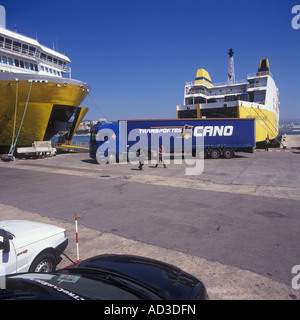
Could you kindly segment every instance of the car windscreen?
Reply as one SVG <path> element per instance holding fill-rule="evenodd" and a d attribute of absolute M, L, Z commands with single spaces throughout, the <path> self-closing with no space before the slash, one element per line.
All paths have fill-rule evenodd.
<path fill-rule="evenodd" d="M 108 300 L 137 300 L 145 298 L 145 294 L 142 289 L 137 287 L 125 279 L 116 279 L 112 278 L 108 275 L 93 275 L 89 276 L 77 274 L 73 274 L 64 273 L 54 274 L 42 273 L 44 274 L 35 273 L 33 274 L 22 274 L 9 276 L 13 280 L 23 281 L 28 282 L 29 280 L 32 285 L 30 289 L 35 291 L 34 286 L 36 286 L 37 293 L 41 288 L 45 288 L 49 292 L 53 292 L 53 296 L 57 296 L 58 293 L 70 298 L 80 300 L 85 299 Z"/>

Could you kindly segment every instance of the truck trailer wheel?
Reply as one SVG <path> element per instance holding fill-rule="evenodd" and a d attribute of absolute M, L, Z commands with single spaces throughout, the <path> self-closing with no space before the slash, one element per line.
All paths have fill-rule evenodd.
<path fill-rule="evenodd" d="M 233 149 L 227 148 L 223 151 L 224 158 L 228 159 L 233 157 L 234 156 L 234 152 Z"/>
<path fill-rule="evenodd" d="M 196 157 L 199 159 L 206 159 L 208 155 L 208 153 L 206 149 L 201 149 L 196 152 Z"/>
<path fill-rule="evenodd" d="M 109 164 L 116 163 L 117 158 L 115 153 L 109 153 L 107 157 L 107 161 Z"/>
<path fill-rule="evenodd" d="M 218 159 L 220 157 L 221 153 L 219 149 L 212 149 L 210 153 L 211 158 L 216 159 Z"/>
<path fill-rule="evenodd" d="M 49 273 L 54 272 L 56 268 L 56 257 L 48 251 L 37 256 L 32 263 L 29 269 L 29 272 L 38 272 Z"/>
<path fill-rule="evenodd" d="M 103 165 L 101 164 L 106 164 L 107 162 L 107 158 L 104 154 L 104 152 L 100 151 L 100 148 L 98 148 L 98 150 L 96 152 L 96 160 L 98 164 Z"/>

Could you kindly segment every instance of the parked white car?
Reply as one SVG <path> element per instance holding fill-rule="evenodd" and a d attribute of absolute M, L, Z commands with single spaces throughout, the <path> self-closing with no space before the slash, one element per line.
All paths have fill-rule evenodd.
<path fill-rule="evenodd" d="M 37 222 L 21 220 L 7 220 L 5 221 L 0 221 L 0 275 L 24 272 L 52 272 L 55 270 L 59 257 L 64 251 L 68 243 L 68 239 L 66 235 L 65 229 L 48 224 Z"/>

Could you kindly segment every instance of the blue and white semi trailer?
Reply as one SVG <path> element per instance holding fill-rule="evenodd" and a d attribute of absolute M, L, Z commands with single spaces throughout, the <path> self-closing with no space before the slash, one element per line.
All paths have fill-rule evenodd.
<path fill-rule="evenodd" d="M 135 155 L 137 151 L 143 149 L 144 153 L 150 158 L 157 153 L 158 148 L 162 144 L 167 153 L 183 152 L 185 154 L 190 154 L 194 157 L 210 157 L 216 159 L 220 157 L 229 158 L 233 157 L 236 152 L 253 152 L 255 145 L 255 119 L 234 119 L 181 119 L 153 120 L 133 120 L 119 121 L 114 123 L 106 122 L 99 122 L 91 128 L 90 151 L 90 157 L 96 160 L 100 163 L 106 162 L 111 163 L 118 161 L 127 161 L 129 154 Z"/>

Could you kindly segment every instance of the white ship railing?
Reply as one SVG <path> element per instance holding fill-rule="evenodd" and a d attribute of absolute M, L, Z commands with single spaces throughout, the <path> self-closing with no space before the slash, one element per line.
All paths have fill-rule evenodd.
<path fill-rule="evenodd" d="M 228 81 L 225 82 L 213 83 L 215 87 L 224 86 L 229 86 L 242 84 L 246 84 L 248 83 L 246 79 L 245 81 L 244 79 L 242 80 L 237 80 L 232 84 L 233 83 L 228 83 Z"/>
<path fill-rule="evenodd" d="M 247 74 L 247 79 L 250 78 L 256 77 L 265 76 L 267 75 L 272 77 L 273 79 L 273 74 L 269 71 L 265 71 L 263 72 L 259 72 Z"/>
<path fill-rule="evenodd" d="M 236 83 L 232 84 L 229 84 L 228 81 L 224 82 L 214 83 L 212 84 L 216 87 L 223 86 L 229 86 L 242 84 L 246 84 L 248 83 L 246 79 L 245 81 L 244 79 L 242 80 L 238 80 L 234 82 Z M 195 84 L 195 81 L 191 81 L 193 82 L 186 82 L 186 86 L 193 86 L 193 85 L 197 86 L 197 85 L 201 86 L 201 84 Z"/>
<path fill-rule="evenodd" d="M 256 88 L 260 87 L 261 89 L 261 87 L 265 87 L 268 85 L 266 84 L 268 83 L 264 82 L 255 81 L 255 83 L 250 83 L 248 86 L 248 88 Z"/>
<path fill-rule="evenodd" d="M 10 44 L 3 41 L 0 41 L 0 48 L 5 51 L 12 53 L 18 53 L 31 57 L 38 57 L 40 52 L 33 47 L 28 45 L 27 48 L 26 48 L 19 46 L 13 45 L 11 42 Z M 30 49 L 31 48 L 33 49 Z"/>
<path fill-rule="evenodd" d="M 205 95 L 206 96 L 218 96 L 236 94 L 246 94 L 247 92 L 246 88 L 240 88 L 242 89 L 232 87 L 234 88 L 227 87 L 229 88 L 223 88 L 223 90 L 215 89 L 217 88 L 212 88 L 208 91 L 198 88 L 194 87 L 186 91 L 186 96 L 190 95 L 201 94 Z"/>
<path fill-rule="evenodd" d="M 21 47 L 22 46 L 17 46 L 12 43 L 10 44 L 3 41 L 0 41 L 0 51 L 5 52 L 19 56 L 24 57 L 26 56 L 30 59 L 38 59 L 48 65 L 51 66 L 55 67 L 59 69 L 63 72 L 66 73 L 70 73 L 71 69 L 66 65 L 64 61 L 63 60 L 61 64 L 57 63 L 52 62 L 54 61 L 50 61 L 47 59 L 41 58 L 41 52 L 34 47 L 28 45 L 27 48 Z M 56 60 L 59 61 L 59 59 Z"/>
<path fill-rule="evenodd" d="M 248 82 L 248 81 L 244 79 L 242 80 L 238 80 L 233 84 L 229 84 L 228 81 L 224 82 L 213 83 L 214 87 L 225 86 L 237 85 L 242 84 L 247 84 Z M 259 72 L 247 74 L 247 79 L 249 78 L 253 78 L 257 77 L 266 76 L 267 75 L 272 77 L 273 79 L 273 74 L 269 71 L 265 71 L 263 72 Z M 186 82 L 185 86 L 193 86 L 193 85 L 197 86 L 197 85 L 201 86 L 201 84 L 196 84 L 195 81 L 189 81 L 191 82 Z"/>

